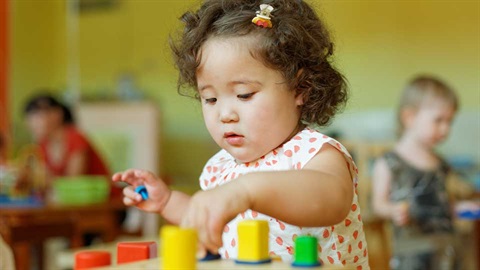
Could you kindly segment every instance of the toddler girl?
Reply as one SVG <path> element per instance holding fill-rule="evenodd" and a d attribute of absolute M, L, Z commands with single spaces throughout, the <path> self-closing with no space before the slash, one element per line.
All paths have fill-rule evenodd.
<path fill-rule="evenodd" d="M 350 155 L 340 143 L 316 131 L 314 127 L 326 125 L 347 99 L 346 83 L 342 75 L 331 65 L 333 46 L 326 27 L 307 3 L 296 0 L 206 0 L 198 11 L 185 13 L 181 19 L 186 25 L 181 39 L 171 44 L 180 73 L 179 90 L 186 86 L 194 89 L 194 94 L 201 102 L 205 124 L 213 139 L 222 149 L 207 162 L 200 177 L 201 191 L 191 196 L 171 190 L 157 177 L 149 172 L 133 169 L 113 175 L 113 181 L 124 181 L 132 185 L 124 189 L 124 203 L 151 212 L 158 212 L 171 223 L 197 228 L 201 243 L 210 251 L 220 253 L 223 258 L 235 258 L 237 254 L 237 223 L 245 219 L 268 220 L 270 228 L 269 241 L 270 254 L 288 261 L 292 259 L 294 238 L 306 234 L 315 235 L 319 241 L 319 258 L 325 265 L 351 265 L 359 269 L 368 269 L 368 255 L 357 197 L 357 170 Z M 144 202 L 134 190 L 137 185 L 146 185 L 150 198 Z"/>

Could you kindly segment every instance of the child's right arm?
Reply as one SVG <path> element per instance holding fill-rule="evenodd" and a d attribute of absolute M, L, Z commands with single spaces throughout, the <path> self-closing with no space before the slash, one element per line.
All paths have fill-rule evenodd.
<path fill-rule="evenodd" d="M 387 219 L 391 219 L 396 225 L 401 226 L 407 224 L 409 221 L 409 206 L 407 201 L 402 202 L 392 203 L 389 198 L 390 190 L 391 189 L 392 173 L 389 168 L 384 158 L 379 158 L 375 163 L 373 170 L 373 174 L 372 178 L 373 184 L 373 209 L 375 213 L 379 216 Z"/>
<path fill-rule="evenodd" d="M 126 206 L 135 206 L 144 211 L 156 213 L 160 213 L 168 222 L 175 224 L 180 224 L 184 212 L 190 201 L 190 196 L 181 192 L 170 190 L 166 184 L 161 179 L 156 177 L 153 173 L 147 171 L 135 169 L 131 169 L 117 173 L 112 176 L 112 180 L 116 182 L 122 181 L 130 184 L 123 191 L 124 196 L 123 201 Z M 143 184 L 146 188 L 148 193 L 148 200 L 142 200 L 141 195 L 135 192 L 135 188 Z"/>

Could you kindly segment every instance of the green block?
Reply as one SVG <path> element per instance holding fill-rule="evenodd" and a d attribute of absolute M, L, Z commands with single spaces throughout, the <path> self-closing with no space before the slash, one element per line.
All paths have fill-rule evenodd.
<path fill-rule="evenodd" d="M 294 260 L 291 266 L 300 267 L 312 267 L 319 266 L 317 246 L 318 242 L 317 238 L 312 236 L 298 236 L 295 240 L 295 247 Z"/>

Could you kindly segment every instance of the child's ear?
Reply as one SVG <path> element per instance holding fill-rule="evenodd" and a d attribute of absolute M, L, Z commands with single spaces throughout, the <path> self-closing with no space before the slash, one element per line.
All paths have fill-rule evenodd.
<path fill-rule="evenodd" d="M 297 90 L 299 89 L 295 89 L 296 95 L 296 105 L 298 106 L 302 106 L 304 103 L 303 94 L 304 93 Z M 296 78 L 299 79 L 303 73 L 303 69 L 300 69 L 297 73 Z"/>
<path fill-rule="evenodd" d="M 304 103 L 303 97 L 303 93 L 298 93 L 296 96 L 296 105 L 298 106 L 302 106 Z"/>
<path fill-rule="evenodd" d="M 417 109 L 412 107 L 406 107 L 401 110 L 400 117 L 401 117 L 400 120 L 405 128 L 407 128 L 411 126 L 414 121 L 417 111 Z"/>

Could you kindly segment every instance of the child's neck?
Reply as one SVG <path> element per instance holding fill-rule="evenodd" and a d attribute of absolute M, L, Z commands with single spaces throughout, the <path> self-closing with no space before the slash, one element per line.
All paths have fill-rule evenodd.
<path fill-rule="evenodd" d="M 401 157 L 403 159 L 411 165 L 421 170 L 433 170 L 438 168 L 440 161 L 433 148 L 411 137 L 407 136 L 402 136 L 395 146 L 395 150 Z"/>

